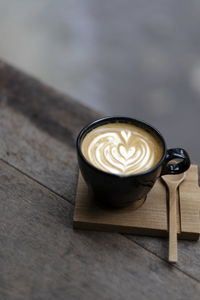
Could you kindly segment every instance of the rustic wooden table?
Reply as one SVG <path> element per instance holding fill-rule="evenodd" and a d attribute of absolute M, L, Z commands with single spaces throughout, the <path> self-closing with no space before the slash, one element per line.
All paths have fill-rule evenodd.
<path fill-rule="evenodd" d="M 0 61 L 0 300 L 13 299 L 127 299 L 200 299 L 200 242 L 179 241 L 179 263 L 171 266 L 166 260 L 168 240 L 162 239 L 99 232 L 74 231 L 72 227 L 72 221 L 77 174 L 77 164 L 74 143 L 76 135 L 82 126 L 98 117 L 98 114 L 19 71 Z"/>

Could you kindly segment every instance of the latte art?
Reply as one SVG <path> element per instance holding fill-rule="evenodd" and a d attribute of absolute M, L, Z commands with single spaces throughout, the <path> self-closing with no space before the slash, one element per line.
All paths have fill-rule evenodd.
<path fill-rule="evenodd" d="M 98 168 L 110 173 L 119 174 L 134 174 L 143 172 L 153 167 L 160 160 L 163 153 L 161 142 L 153 135 L 141 128 L 131 124 L 125 123 L 112 123 L 100 126 L 94 129 L 86 135 L 82 143 L 81 148 L 83 154 L 88 161 Z"/>

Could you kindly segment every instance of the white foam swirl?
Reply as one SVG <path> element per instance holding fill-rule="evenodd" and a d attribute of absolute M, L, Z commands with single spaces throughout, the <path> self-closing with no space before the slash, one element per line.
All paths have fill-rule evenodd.
<path fill-rule="evenodd" d="M 155 163 L 155 154 L 151 140 L 149 143 L 148 134 L 144 135 L 139 132 L 131 130 L 121 128 L 112 126 L 114 127 L 103 131 L 103 130 L 100 131 L 90 139 L 87 146 L 87 150 L 83 146 L 83 153 L 89 161 L 97 167 L 103 170 L 111 173 L 120 174 L 124 174 L 139 173 L 144 171 L 152 167 Z"/>

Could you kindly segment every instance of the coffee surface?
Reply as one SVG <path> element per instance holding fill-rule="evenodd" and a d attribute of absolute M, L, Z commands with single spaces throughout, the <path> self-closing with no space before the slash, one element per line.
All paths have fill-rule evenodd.
<path fill-rule="evenodd" d="M 129 174 L 135 174 L 143 172 L 155 166 L 160 160 L 163 154 L 163 147 L 159 138 L 145 130 L 132 124 L 124 123 L 111 123 L 97 127 L 89 132 L 82 141 L 81 148 L 84 157 L 93 165 L 102 170 L 110 173 L 126 175 Z"/>

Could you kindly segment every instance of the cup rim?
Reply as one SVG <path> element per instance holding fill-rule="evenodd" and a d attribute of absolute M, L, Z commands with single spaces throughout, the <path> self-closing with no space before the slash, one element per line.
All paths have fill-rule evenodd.
<path fill-rule="evenodd" d="M 108 116 L 96 120 L 89 123 L 87 125 L 82 128 L 77 137 L 76 142 L 76 146 L 77 152 L 78 154 L 85 163 L 91 168 L 105 175 L 120 178 L 128 178 L 140 176 L 148 174 L 154 171 L 161 166 L 166 156 L 166 150 L 167 152 L 166 143 L 164 139 L 164 138 L 160 132 L 154 127 L 148 123 L 144 121 L 129 117 L 123 116 Z M 151 168 L 143 172 L 132 174 L 118 174 L 107 172 L 98 168 L 88 161 L 83 154 L 81 150 L 81 146 L 82 138 L 89 132 L 95 128 L 108 123 L 110 122 L 108 121 L 113 121 L 109 123 L 115 123 L 117 121 L 123 121 L 121 122 L 122 124 L 124 120 L 125 122 L 126 123 L 130 123 L 134 124 L 134 122 L 137 123 L 141 124 L 153 131 L 159 138 L 162 142 L 164 151 L 162 156 L 158 163 Z"/>

